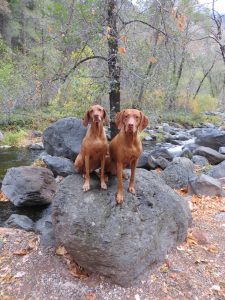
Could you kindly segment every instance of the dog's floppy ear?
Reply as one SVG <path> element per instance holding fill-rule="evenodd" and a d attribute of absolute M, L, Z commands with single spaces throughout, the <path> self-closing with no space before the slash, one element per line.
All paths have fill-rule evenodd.
<path fill-rule="evenodd" d="M 104 111 L 103 121 L 104 119 L 104 125 L 108 125 L 109 124 L 109 120 L 106 112 L 104 108 L 103 113 Z"/>
<path fill-rule="evenodd" d="M 90 119 L 90 117 L 89 110 L 87 110 L 84 116 L 83 125 L 85 127 L 87 127 L 89 123 Z"/>
<path fill-rule="evenodd" d="M 148 126 L 149 122 L 148 118 L 142 113 L 144 112 L 140 112 L 141 114 L 141 121 L 139 126 L 139 130 L 142 131 Z"/>
<path fill-rule="evenodd" d="M 118 129 L 120 130 L 123 126 L 123 120 L 124 110 L 121 110 L 123 111 L 117 113 L 115 119 L 115 123 Z"/>

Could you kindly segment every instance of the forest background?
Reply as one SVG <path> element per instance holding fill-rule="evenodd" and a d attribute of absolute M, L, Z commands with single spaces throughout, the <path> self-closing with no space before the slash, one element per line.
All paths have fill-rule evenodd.
<path fill-rule="evenodd" d="M 212 1 L 207 7 L 197 0 L 157 0 L 139 1 L 117 0 L 56 0 L 0 0 L 0 127 L 21 134 L 28 128 L 43 130 L 49 123 L 66 116 L 75 116 L 82 118 L 85 110 L 93 103 L 98 103 L 106 107 L 110 115 L 112 132 L 114 128 L 113 120 L 116 112 L 123 108 L 134 107 L 141 109 L 150 117 L 151 123 L 170 120 L 190 123 L 194 126 L 199 122 L 212 119 L 217 117 L 203 114 L 205 112 L 223 111 L 225 103 L 225 18 L 222 13 L 216 11 L 216 2 Z"/>

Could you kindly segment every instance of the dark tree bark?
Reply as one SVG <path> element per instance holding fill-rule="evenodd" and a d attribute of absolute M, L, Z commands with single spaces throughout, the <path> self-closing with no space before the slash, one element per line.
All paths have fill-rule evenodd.
<path fill-rule="evenodd" d="M 146 80 L 148 77 L 153 66 L 153 63 L 151 62 L 149 62 L 145 76 L 145 77 L 141 85 L 140 91 L 139 93 L 137 102 L 136 103 L 135 102 L 133 106 L 136 108 L 142 109 L 142 100 L 146 85 Z M 157 56 L 156 55 L 157 44 L 158 42 L 159 32 L 158 30 L 155 34 L 155 38 L 153 52 L 153 57 Z"/>
<path fill-rule="evenodd" d="M 109 90 L 110 113 L 110 121 L 111 137 L 113 138 L 117 133 L 117 129 L 115 123 L 115 114 L 120 111 L 120 68 L 118 60 L 118 42 L 117 19 L 117 0 L 108 0 L 108 15 L 107 19 L 108 33 L 108 46 L 109 50 L 108 57 L 108 64 L 110 91 Z"/>
<path fill-rule="evenodd" d="M 205 72 L 204 71 L 204 75 L 201 81 L 200 82 L 198 87 L 193 98 L 194 99 L 196 98 L 204 81 L 209 74 L 213 68 L 215 63 L 215 59 L 209 69 Z"/>

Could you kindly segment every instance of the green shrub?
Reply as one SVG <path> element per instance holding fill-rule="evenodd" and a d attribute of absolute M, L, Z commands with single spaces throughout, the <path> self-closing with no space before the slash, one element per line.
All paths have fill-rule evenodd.
<path fill-rule="evenodd" d="M 18 146 L 19 142 L 24 138 L 26 137 L 27 133 L 27 132 L 23 130 L 18 130 L 20 131 L 12 131 L 6 132 L 4 133 L 4 137 L 2 143 L 6 145 L 13 146 Z"/>
<path fill-rule="evenodd" d="M 215 116 L 211 115 L 211 116 L 200 113 L 198 114 L 194 114 L 190 112 L 182 111 L 173 111 L 175 112 L 166 113 L 162 113 L 161 120 L 161 121 L 166 122 L 174 122 L 180 124 L 184 126 L 196 127 L 201 123 L 205 123 L 207 122 L 215 124 L 219 124 L 221 120 L 221 117 L 219 116 Z"/>
<path fill-rule="evenodd" d="M 214 98 L 209 95 L 197 95 L 197 97 L 196 98 L 191 100 L 190 102 L 190 106 L 192 111 L 194 114 L 198 114 L 202 112 L 209 111 L 216 111 L 218 108 L 219 104 L 219 100 L 216 98 Z"/>

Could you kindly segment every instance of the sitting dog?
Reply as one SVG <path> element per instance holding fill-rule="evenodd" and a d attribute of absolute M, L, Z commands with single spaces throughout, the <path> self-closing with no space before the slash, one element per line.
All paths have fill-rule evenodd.
<path fill-rule="evenodd" d="M 140 111 L 136 109 L 125 109 L 117 114 L 115 120 L 117 128 L 120 130 L 110 143 L 109 147 L 110 159 L 110 173 L 116 175 L 118 180 L 118 189 L 116 197 L 117 203 L 122 203 L 124 199 L 123 188 L 123 184 L 122 179 L 126 176 L 122 173 L 124 168 L 131 167 L 131 174 L 128 192 L 135 194 L 135 186 L 134 186 L 136 166 L 137 166 L 138 160 L 142 152 L 142 143 L 138 133 L 148 126 L 148 118 Z"/>
<path fill-rule="evenodd" d="M 83 140 L 81 145 L 81 149 L 75 161 L 75 167 L 78 171 L 84 175 L 85 180 L 83 186 L 84 193 L 90 189 L 90 173 L 100 167 L 101 167 L 101 172 L 100 176 L 101 186 L 102 189 L 107 189 L 104 173 L 105 163 L 105 158 L 108 151 L 108 144 L 107 139 L 103 125 L 108 123 L 106 112 L 102 106 L 98 105 L 92 105 L 89 109 L 85 114 L 84 118 L 83 125 L 88 126 L 89 122 L 91 125 L 88 129 L 86 135 Z"/>

